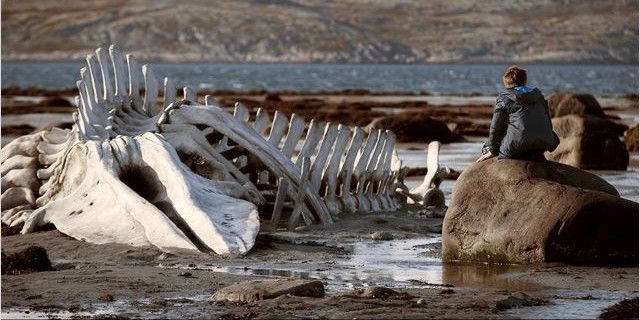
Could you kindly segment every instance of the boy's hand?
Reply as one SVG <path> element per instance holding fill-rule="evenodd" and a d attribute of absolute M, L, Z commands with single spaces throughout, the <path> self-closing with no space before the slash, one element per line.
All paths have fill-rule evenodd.
<path fill-rule="evenodd" d="M 476 160 L 476 163 L 489 159 L 496 156 L 491 153 L 492 152 L 488 152 L 484 154 Z"/>

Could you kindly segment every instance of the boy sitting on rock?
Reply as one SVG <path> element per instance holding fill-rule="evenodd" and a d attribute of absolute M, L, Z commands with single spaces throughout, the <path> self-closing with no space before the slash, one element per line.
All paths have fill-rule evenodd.
<path fill-rule="evenodd" d="M 527 77 L 526 70 L 512 66 L 505 70 L 503 77 L 503 82 L 505 89 L 500 92 L 497 99 L 489 133 L 489 139 L 482 149 L 483 153 L 476 163 L 496 156 L 500 159 L 508 158 L 535 161 L 545 161 L 544 152 L 555 150 L 559 143 L 559 138 L 553 131 L 547 103 L 539 89 L 526 87 Z"/>

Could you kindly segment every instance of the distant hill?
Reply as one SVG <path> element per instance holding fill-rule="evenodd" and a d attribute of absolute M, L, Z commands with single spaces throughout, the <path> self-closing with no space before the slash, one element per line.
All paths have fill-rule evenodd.
<path fill-rule="evenodd" d="M 136 1 L 15 0 L 2 2 L 2 58 L 14 60 L 79 60 L 97 46 L 115 43 L 144 60 L 187 62 L 307 62 L 356 63 L 503 63 L 517 62 L 568 63 L 638 63 L 638 2 L 629 0 L 601 1 L 568 0 L 564 1 L 479 1 L 329 0 L 207 1 Z"/>

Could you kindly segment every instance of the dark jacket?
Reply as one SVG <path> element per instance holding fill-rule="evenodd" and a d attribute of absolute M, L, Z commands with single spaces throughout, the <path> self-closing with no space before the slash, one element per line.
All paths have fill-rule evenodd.
<path fill-rule="evenodd" d="M 511 88 L 501 91 L 497 99 L 489 134 L 488 147 L 492 154 L 515 159 L 519 155 L 531 153 L 541 153 L 545 151 L 553 151 L 559 145 L 559 139 L 553 131 L 547 103 L 541 92 L 536 88 L 532 89 L 523 86 L 517 89 Z"/>

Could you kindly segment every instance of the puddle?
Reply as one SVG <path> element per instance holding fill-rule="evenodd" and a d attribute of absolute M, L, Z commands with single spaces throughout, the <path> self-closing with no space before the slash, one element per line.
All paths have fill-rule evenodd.
<path fill-rule="evenodd" d="M 604 309 L 624 299 L 633 297 L 633 296 L 623 292 L 600 290 L 574 290 L 554 289 L 552 292 L 553 299 L 549 305 L 531 307 L 524 307 L 508 310 L 502 313 L 504 316 L 513 316 L 518 318 L 527 319 L 596 319 Z"/>
<path fill-rule="evenodd" d="M 442 275 L 442 264 L 439 258 L 428 258 L 422 254 L 430 250 L 430 246 L 442 242 L 440 237 L 386 241 L 374 241 L 370 240 L 348 244 L 342 247 L 351 253 L 344 258 L 336 259 L 334 263 L 321 265 L 310 271 L 309 265 L 292 263 L 287 264 L 259 263 L 247 266 L 212 266 L 208 265 L 191 267 L 183 265 L 168 266 L 168 268 L 193 269 L 198 269 L 235 274 L 258 275 L 279 278 L 295 278 L 323 280 L 327 282 L 327 292 L 335 292 L 349 290 L 356 288 L 378 285 L 399 288 L 417 287 L 429 284 L 438 286 L 443 284 Z"/>
<path fill-rule="evenodd" d="M 517 281 L 499 278 L 500 274 L 523 270 L 523 268 L 517 266 L 483 265 L 444 265 L 440 259 L 429 255 L 442 242 L 440 237 L 384 241 L 374 241 L 370 240 L 352 243 L 343 247 L 350 252 L 345 258 L 336 259 L 334 263 L 313 266 L 293 263 L 286 264 L 260 263 L 239 266 L 185 265 L 160 266 L 167 268 L 206 270 L 241 275 L 256 275 L 277 278 L 291 278 L 326 280 L 328 293 L 332 293 L 370 286 L 384 286 L 394 288 L 417 288 L 433 286 L 488 286 L 503 289 L 520 290 L 538 288 L 536 286 Z"/>
<path fill-rule="evenodd" d="M 4 308 L 0 314 L 2 319 L 62 319 L 79 318 L 105 317 L 119 314 L 114 310 L 104 310 L 84 311 L 72 312 L 64 310 L 52 312 L 53 311 L 36 311 L 26 308 Z"/>
<path fill-rule="evenodd" d="M 89 318 L 102 318 L 121 317 L 126 318 L 130 317 L 135 318 L 177 319 L 184 318 L 184 311 L 181 307 L 188 307 L 192 304 L 205 301 L 209 299 L 211 295 L 206 293 L 206 295 L 186 296 L 181 295 L 169 297 L 161 297 L 152 300 L 147 298 L 132 300 L 118 300 L 107 303 L 92 303 L 80 305 L 81 309 L 92 310 L 90 311 L 73 311 L 53 309 L 54 310 L 34 310 L 26 308 L 2 308 L 0 319 L 66 319 Z M 210 313 L 217 311 L 213 308 L 208 308 L 208 317 L 216 317 Z"/>

